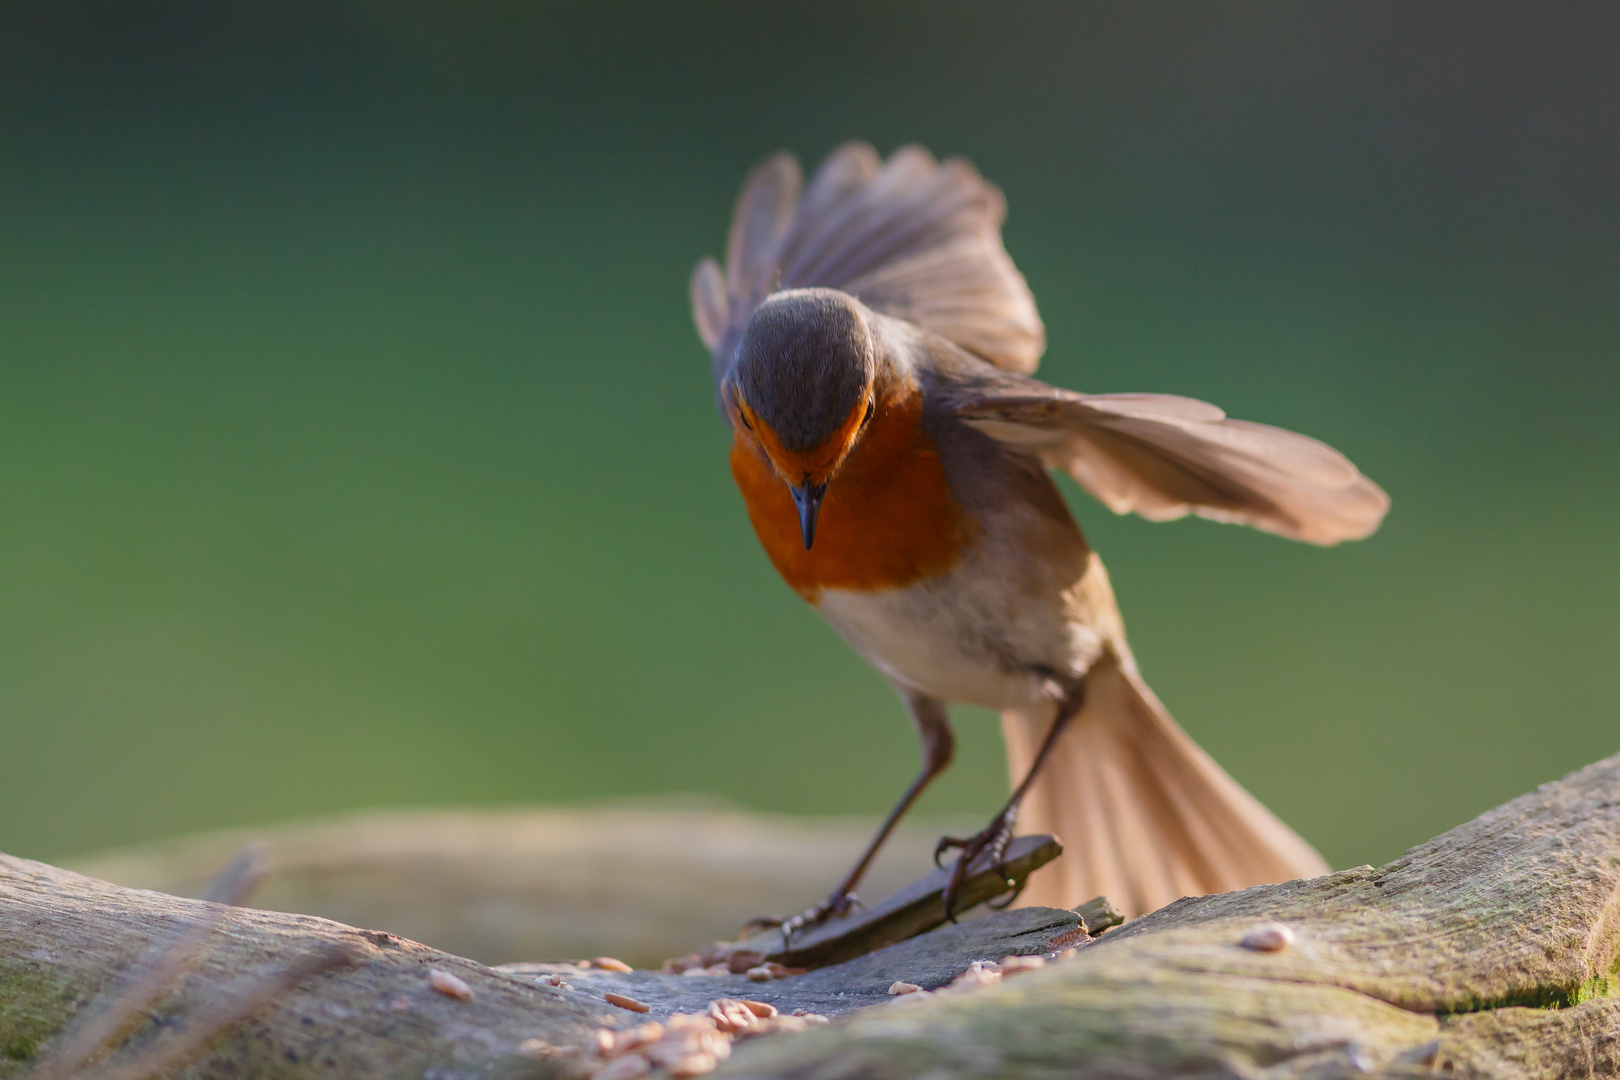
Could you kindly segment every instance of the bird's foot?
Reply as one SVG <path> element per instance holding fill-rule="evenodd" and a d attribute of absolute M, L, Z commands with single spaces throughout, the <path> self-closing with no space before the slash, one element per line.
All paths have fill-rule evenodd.
<path fill-rule="evenodd" d="M 780 928 L 784 948 L 789 947 L 793 935 L 805 929 L 823 924 L 831 919 L 844 917 L 862 905 L 854 891 L 836 891 L 827 898 L 798 915 L 788 918 L 777 916 L 767 916 L 754 919 L 747 924 L 748 929 Z"/>
<path fill-rule="evenodd" d="M 1005 880 L 1009 888 L 1016 889 L 1018 885 L 1005 864 L 1005 851 L 1012 837 L 1017 818 L 1016 808 L 1008 808 L 996 816 L 984 830 L 970 837 L 963 838 L 946 836 L 939 839 L 934 855 L 935 864 L 942 868 L 941 857 L 947 850 L 956 849 L 960 852 L 943 895 L 946 917 L 953 922 L 957 921 L 955 907 L 962 884 L 967 878 L 972 867 L 988 852 L 992 864 Z"/>

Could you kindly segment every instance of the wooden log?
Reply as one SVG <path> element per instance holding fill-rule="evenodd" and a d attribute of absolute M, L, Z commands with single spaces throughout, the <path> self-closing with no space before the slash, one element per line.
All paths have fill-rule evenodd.
<path fill-rule="evenodd" d="M 219 921 L 195 970 L 154 1003 L 150 1012 L 113 1044 L 125 1059 L 157 1045 L 229 997 L 274 976 L 328 946 L 349 952 L 351 962 L 304 979 L 205 1050 L 190 1076 L 380 1077 L 509 1058 L 524 1039 L 539 1038 L 560 1044 L 581 1044 L 596 1026 L 617 1021 L 617 1011 L 603 1001 L 509 976 L 421 944 L 312 917 L 243 909 L 214 910 L 218 905 L 118 887 L 42 864 L 0 855 L 0 1076 L 15 1075 L 42 1057 L 75 1017 L 103 1006 L 121 990 L 124 975 L 200 922 Z M 429 983 L 433 969 L 465 980 L 475 996 L 466 1002 L 435 992 Z"/>
<path fill-rule="evenodd" d="M 523 959 L 613 956 L 645 968 L 709 940 L 731 937 L 757 915 L 798 913 L 825 896 L 858 856 L 878 823 L 862 818 L 803 819 L 745 813 L 722 807 L 647 800 L 599 807 L 368 812 L 325 821 L 210 833 L 95 854 L 67 861 L 68 869 L 126 886 L 191 897 L 245 843 L 262 847 L 268 878 L 253 902 L 264 909 L 318 915 L 353 925 L 377 928 L 491 964 Z M 931 869 L 931 853 L 939 834 L 975 830 L 982 822 L 922 821 L 903 824 L 886 848 L 861 892 L 869 901 L 883 898 Z"/>
<path fill-rule="evenodd" d="M 1076 938 L 1074 914 L 1028 908 L 937 931 L 848 963 L 763 984 L 740 977 L 581 972 L 564 988 L 528 972 L 502 972 L 408 941 L 307 916 L 211 908 L 200 902 L 129 890 L 35 863 L 0 857 L 0 1077 L 19 1074 L 59 1047 L 71 1021 L 110 996 L 133 965 L 213 911 L 220 924 L 196 969 L 118 1039 L 100 1071 L 203 1023 L 211 1009 L 330 947 L 343 950 L 336 967 L 307 971 L 242 1023 L 210 1037 L 181 1076 L 586 1076 L 594 1059 L 535 1050 L 587 1045 L 596 1026 L 624 1027 L 644 1018 L 606 1004 L 606 985 L 634 991 L 660 1016 L 714 996 L 768 996 L 782 1010 L 802 1001 L 841 1015 L 825 1028 L 740 1042 L 715 1077 L 1241 1077 L 1415 1076 L 1439 1069 L 1453 1076 L 1597 1077 L 1620 1070 L 1620 756 L 1571 774 L 1417 848 L 1385 867 L 1177 902 L 1082 946 L 1075 956 L 995 985 L 892 999 L 880 988 L 887 977 L 939 987 L 974 959 L 1047 951 Z M 466 999 L 433 990 L 431 970 L 458 976 L 472 992 Z M 1288 930 L 1255 935 L 1270 922 Z"/>
<path fill-rule="evenodd" d="M 1412 850 L 1384 868 L 1362 867 L 1321 878 L 1178 901 L 1100 939 L 1077 956 L 1009 984 L 896 1012 L 882 1008 L 857 1014 L 836 1030 L 744 1048 L 719 1075 L 735 1077 L 931 1077 L 1083 1075 L 1289 1077 L 1444 1072 L 1455 1077 L 1607 1077 L 1620 1071 L 1620 907 L 1620 755 L 1548 784 Z M 1264 922 L 1280 922 L 1291 930 L 1294 944 L 1274 953 L 1242 947 L 1244 936 Z"/>
<path fill-rule="evenodd" d="M 563 976 L 572 986 L 596 997 L 615 991 L 647 1005 L 649 1018 L 662 1020 L 677 1012 L 702 1012 L 717 998 L 747 998 L 765 1002 L 785 1013 L 802 1010 L 834 1018 L 893 1001 L 890 989 L 895 982 L 908 982 L 928 991 L 946 987 L 974 962 L 996 962 L 1010 955 L 1043 954 L 1053 938 L 1075 930 L 1081 923 L 1073 912 L 1039 907 L 1004 912 L 939 930 L 843 963 L 772 981 L 754 982 L 741 975 L 675 975 L 651 971 L 623 973 L 579 968 Z M 555 972 L 557 965 L 514 964 L 502 969 L 517 973 Z"/>

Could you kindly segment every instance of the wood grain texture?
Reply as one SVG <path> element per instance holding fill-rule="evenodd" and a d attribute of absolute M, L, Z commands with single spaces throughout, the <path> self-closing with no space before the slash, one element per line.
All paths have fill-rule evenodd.
<path fill-rule="evenodd" d="M 998 985 L 890 1004 L 876 990 L 889 976 L 938 986 L 973 958 L 1040 950 L 1047 935 L 1078 923 L 1072 915 L 1027 909 L 936 932 L 841 966 L 753 987 L 787 1010 L 799 994 L 831 1011 L 850 1006 L 830 1027 L 742 1042 L 717 1078 L 1215 1077 L 1262 1078 L 1449 1075 L 1460 1077 L 1600 1077 L 1620 1067 L 1620 756 L 1573 773 L 1416 848 L 1387 866 L 1179 902 L 1100 937 L 1073 957 Z M 600 1001 L 608 983 L 660 998 L 664 1009 L 749 986 L 744 978 L 592 974 L 571 988 L 537 986 L 531 976 L 499 972 L 416 943 L 307 916 L 233 909 L 224 915 L 207 958 L 123 1040 L 135 1047 L 180 1030 L 220 995 L 334 942 L 355 952 L 349 966 L 310 976 L 209 1045 L 182 1077 L 519 1076 L 582 1074 L 579 1060 L 530 1061 L 515 1052 L 523 1038 L 578 1046 L 596 1025 L 621 1026 L 638 1018 Z M 36 863 L 0 857 L 0 1077 L 20 1074 L 37 1062 L 72 1018 L 108 995 L 136 961 L 200 916 L 201 902 L 126 889 Z M 1294 931 L 1290 948 L 1264 953 L 1238 944 L 1261 921 L 1281 921 Z M 473 989 L 470 1001 L 432 992 L 427 975 L 434 967 L 455 974 Z"/>
<path fill-rule="evenodd" d="M 667 799 L 595 807 L 375 811 L 323 821 L 210 833 L 89 855 L 67 862 L 67 868 L 125 886 L 194 896 L 240 847 L 251 842 L 262 847 L 269 877 L 252 900 L 255 907 L 317 915 L 418 940 L 487 963 L 609 955 L 648 968 L 710 940 L 733 937 L 753 916 L 797 913 L 824 896 L 861 853 L 878 822 L 867 818 L 787 818 Z M 974 831 L 984 823 L 970 819 L 903 822 L 870 873 L 861 895 L 874 902 L 931 870 L 933 844 L 942 832 Z"/>
<path fill-rule="evenodd" d="M 901 1012 L 874 1010 L 856 1015 L 838 1030 L 806 1034 L 794 1044 L 745 1046 L 720 1073 L 730 1077 L 813 1077 L 1166 1076 L 1282 1077 L 1428 1074 L 1426 1043 L 1439 1039 L 1432 1066 L 1458 1077 L 1573 1077 L 1613 1075 L 1620 1048 L 1620 941 L 1620 759 L 1619 755 L 1573 773 L 1417 847 L 1384 868 L 1363 867 L 1320 878 L 1177 902 L 1109 934 L 1070 961 L 970 995 L 932 1000 Z M 1285 922 L 1297 935 L 1293 947 L 1269 954 L 1240 947 L 1242 935 L 1261 921 Z"/>
<path fill-rule="evenodd" d="M 273 974 L 323 946 L 337 944 L 354 951 L 354 963 L 299 983 L 209 1046 L 191 1076 L 381 1077 L 504 1060 L 524 1038 L 537 1037 L 560 1043 L 579 1042 L 596 1026 L 615 1019 L 606 1003 L 506 975 L 414 942 L 307 916 L 232 908 L 224 913 L 201 964 L 174 991 L 163 996 L 135 1029 L 116 1042 L 128 1054 L 165 1037 L 240 987 Z M 0 1076 L 18 1075 L 73 1018 L 114 994 L 123 975 L 152 950 L 173 941 L 207 913 L 205 902 L 122 888 L 38 863 L 0 856 Z M 432 990 L 428 975 L 435 967 L 460 977 L 475 995 L 465 1003 Z"/>

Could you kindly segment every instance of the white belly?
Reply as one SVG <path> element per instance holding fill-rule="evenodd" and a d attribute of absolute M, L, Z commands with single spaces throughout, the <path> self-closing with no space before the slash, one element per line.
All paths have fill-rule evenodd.
<path fill-rule="evenodd" d="M 1123 646 L 1123 632 L 1106 574 L 1043 471 L 975 443 L 955 466 L 973 482 L 963 489 L 983 495 L 966 506 L 974 520 L 975 539 L 958 564 L 943 575 L 891 590 L 865 591 L 823 589 L 815 601 L 817 608 L 846 640 L 896 686 L 946 701 L 1002 710 L 1029 708 L 1069 693 L 1112 640 Z"/>
<path fill-rule="evenodd" d="M 877 592 L 826 590 L 819 596 L 818 609 L 853 648 L 900 688 L 914 690 L 948 702 L 971 704 L 997 710 L 1024 708 L 1052 699 L 1057 689 L 1053 680 L 1078 680 L 1102 649 L 1101 634 L 1065 615 L 1062 595 L 1035 596 L 975 573 L 971 562 L 949 575 L 900 589 Z"/>

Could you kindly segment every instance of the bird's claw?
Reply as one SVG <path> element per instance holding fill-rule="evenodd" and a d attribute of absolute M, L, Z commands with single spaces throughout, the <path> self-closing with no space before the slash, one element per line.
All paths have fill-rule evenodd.
<path fill-rule="evenodd" d="M 1005 853 L 1012 836 L 1016 821 L 1015 814 L 1004 811 L 991 821 L 985 830 L 968 838 L 942 837 L 935 848 L 935 864 L 941 868 L 940 857 L 947 850 L 956 849 L 960 851 L 943 895 L 946 916 L 952 923 L 956 921 L 956 903 L 961 886 L 968 876 L 972 865 L 988 851 L 995 866 L 1010 889 L 1014 890 L 1013 897 L 1001 906 L 1009 905 L 1020 890 L 1005 862 Z"/>
<path fill-rule="evenodd" d="M 841 891 L 834 893 L 819 903 L 796 916 L 785 920 L 778 918 L 772 923 L 767 925 L 779 927 L 782 934 L 784 948 L 790 947 L 793 935 L 807 928 L 819 925 L 831 919 L 843 917 L 862 905 L 857 895 L 852 891 Z"/>
<path fill-rule="evenodd" d="M 1010 908 L 1012 904 L 1016 902 L 1027 884 L 1027 880 L 1020 882 L 1009 877 L 1005 879 L 1010 891 L 1002 897 L 986 902 L 986 907 L 993 911 L 1002 911 Z"/>

